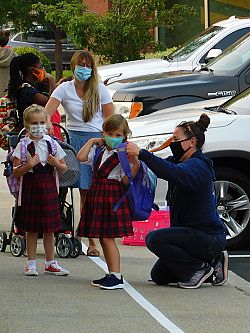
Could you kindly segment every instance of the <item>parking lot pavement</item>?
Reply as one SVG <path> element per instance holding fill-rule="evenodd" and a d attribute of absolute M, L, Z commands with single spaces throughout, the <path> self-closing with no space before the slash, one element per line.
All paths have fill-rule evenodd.
<path fill-rule="evenodd" d="M 118 242 L 121 253 L 122 262 L 122 271 L 126 280 L 125 290 L 104 291 L 90 285 L 91 280 L 103 276 L 104 258 L 90 258 L 86 256 L 81 256 L 75 259 L 58 259 L 59 263 L 71 271 L 69 277 L 48 276 L 43 273 L 43 248 L 39 239 L 38 256 L 39 277 L 24 277 L 24 269 L 26 260 L 24 256 L 16 258 L 11 255 L 8 246 L 5 253 L 0 253 L 0 333 L 45 333 L 74 332 L 104 333 L 109 332 L 126 333 L 131 332 L 146 333 L 161 333 L 166 332 L 181 333 L 185 332 L 196 333 L 224 333 L 249 333 L 250 283 L 230 271 L 228 283 L 221 287 L 212 287 L 209 283 L 196 290 L 186 290 L 180 289 L 175 286 L 159 287 L 148 281 L 150 269 L 156 258 L 144 247 L 125 246 Z M 9 220 L 1 218 L 8 215 L 13 201 L 7 190 L 1 167 L 0 174 L 0 206 L 1 212 L 0 229 L 4 229 L 10 225 Z"/>

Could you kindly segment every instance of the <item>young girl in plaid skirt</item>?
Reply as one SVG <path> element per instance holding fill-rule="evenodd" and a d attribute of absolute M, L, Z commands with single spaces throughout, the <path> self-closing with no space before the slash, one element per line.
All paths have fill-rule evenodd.
<path fill-rule="evenodd" d="M 105 277 L 92 282 L 93 286 L 98 286 L 103 289 L 116 289 L 124 287 L 123 278 L 120 272 L 120 254 L 114 238 L 133 235 L 132 221 L 129 207 L 127 199 L 124 200 L 116 213 L 112 212 L 115 205 L 126 191 L 126 186 L 129 182 L 122 169 L 115 148 L 121 143 L 127 140 L 127 137 L 130 132 L 127 121 L 120 115 L 116 114 L 108 117 L 103 124 L 103 138 L 92 138 L 82 147 L 78 154 L 78 158 L 81 162 L 89 164 L 93 167 L 93 177 L 92 184 L 87 193 L 87 197 L 83 207 L 78 232 L 79 236 L 99 238 L 107 265 L 109 272 Z M 139 169 L 139 161 L 137 157 L 129 160 L 132 166 L 132 174 L 134 178 Z M 103 151 L 95 161 L 96 146 L 103 146 Z"/>
<path fill-rule="evenodd" d="M 27 251 L 28 259 L 25 275 L 30 276 L 37 276 L 38 272 L 36 268 L 36 253 L 38 233 L 43 233 L 43 242 L 45 253 L 45 273 L 60 275 L 69 275 L 68 271 L 58 265 L 54 258 L 54 232 L 59 230 L 61 226 L 60 221 L 60 212 L 58 194 L 54 172 L 55 167 L 59 173 L 63 173 L 67 171 L 67 166 L 64 161 L 65 153 L 59 145 L 55 142 L 56 146 L 56 152 L 54 156 L 52 154 L 52 149 L 49 136 L 45 134 L 46 130 L 47 116 L 45 109 L 41 106 L 34 104 L 25 110 L 24 115 L 24 125 L 27 132 L 26 138 L 27 142 L 27 163 L 22 164 L 21 157 L 21 144 L 19 143 L 14 152 L 13 175 L 16 177 L 22 177 L 21 196 L 21 205 L 17 209 L 17 226 L 21 232 L 26 232 Z"/>

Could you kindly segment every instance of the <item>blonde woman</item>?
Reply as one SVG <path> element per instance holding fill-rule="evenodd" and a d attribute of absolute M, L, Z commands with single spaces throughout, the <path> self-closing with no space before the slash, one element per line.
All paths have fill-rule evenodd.
<path fill-rule="evenodd" d="M 71 68 L 73 75 L 73 79 L 69 81 L 64 82 L 57 87 L 52 94 L 45 108 L 50 117 L 55 113 L 60 103 L 64 108 L 66 115 L 66 127 L 69 133 L 71 145 L 78 151 L 90 138 L 102 137 L 102 125 L 105 119 L 113 113 L 113 105 L 112 100 L 106 88 L 103 83 L 99 81 L 96 64 L 92 55 L 87 50 L 77 51 L 73 56 L 71 60 Z M 85 200 L 87 191 L 91 184 L 92 176 L 92 168 L 88 165 L 80 164 L 80 176 L 78 182 L 74 185 L 80 189 L 81 204 L 80 207 L 81 211 Z M 89 241 L 88 255 L 93 256 L 98 256 L 99 252 L 96 248 L 94 240 L 90 238 Z"/>

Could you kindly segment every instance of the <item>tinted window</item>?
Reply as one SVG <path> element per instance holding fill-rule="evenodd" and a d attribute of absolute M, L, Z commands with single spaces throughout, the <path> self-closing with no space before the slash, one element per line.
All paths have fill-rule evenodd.
<path fill-rule="evenodd" d="M 244 39 L 244 37 L 238 42 L 229 47 L 220 55 L 208 63 L 207 68 L 213 71 L 216 71 L 218 75 L 220 73 L 224 75 L 234 75 L 238 73 L 250 60 L 250 33 Z"/>
<path fill-rule="evenodd" d="M 184 61 L 198 48 L 204 44 L 220 32 L 220 31 L 225 28 L 218 26 L 212 26 L 207 29 L 198 35 L 193 38 L 193 39 L 186 43 L 180 48 L 171 54 L 170 57 L 175 61 Z"/>
<path fill-rule="evenodd" d="M 221 49 L 222 51 L 224 50 L 250 31 L 250 27 L 247 27 L 233 32 L 224 38 L 215 45 L 214 44 L 213 49 Z M 207 54 L 207 53 L 201 58 L 200 63 L 205 63 L 205 61 L 204 60 Z"/>
<path fill-rule="evenodd" d="M 43 43 L 50 44 L 54 44 L 55 42 L 55 36 L 53 31 L 37 30 L 33 30 L 35 31 L 30 31 L 27 33 L 20 33 L 15 37 L 15 41 L 25 42 L 32 43 L 45 44 Z M 71 41 L 67 38 L 65 33 L 63 33 L 62 36 L 62 43 L 64 44 L 71 43 Z"/>

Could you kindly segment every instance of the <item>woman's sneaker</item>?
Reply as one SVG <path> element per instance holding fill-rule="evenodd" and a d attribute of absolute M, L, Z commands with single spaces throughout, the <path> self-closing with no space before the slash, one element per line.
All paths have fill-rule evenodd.
<path fill-rule="evenodd" d="M 123 289 L 124 287 L 123 277 L 121 275 L 121 279 L 118 279 L 113 273 L 106 278 L 104 282 L 103 282 L 98 286 L 102 289 L 110 290 L 119 289 Z"/>
<path fill-rule="evenodd" d="M 214 279 L 212 283 L 213 286 L 220 286 L 224 284 L 227 281 L 228 277 L 228 253 L 225 249 L 225 251 L 223 251 L 219 257 L 217 262 L 214 267 Z"/>
<path fill-rule="evenodd" d="M 212 267 L 207 263 L 203 263 L 202 267 L 192 275 L 190 279 L 187 281 L 182 282 L 178 282 L 178 286 L 182 288 L 189 289 L 196 289 L 200 287 L 209 277 L 213 274 L 214 268 Z"/>
<path fill-rule="evenodd" d="M 26 276 L 38 276 L 38 271 L 37 271 L 35 266 L 31 265 L 28 264 L 30 263 L 27 263 L 25 273 Z"/>
<path fill-rule="evenodd" d="M 109 276 L 109 274 L 106 274 L 104 277 L 99 279 L 95 280 L 92 281 L 92 285 L 95 286 L 99 287 L 102 283 L 104 283 Z"/>
<path fill-rule="evenodd" d="M 45 264 L 45 273 L 48 274 L 52 274 L 61 276 L 65 276 L 69 274 L 69 271 L 65 269 L 58 265 L 57 261 L 53 261 L 47 268 Z"/>

